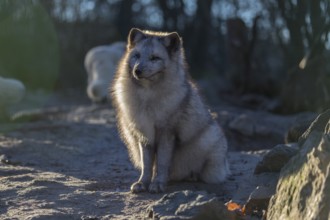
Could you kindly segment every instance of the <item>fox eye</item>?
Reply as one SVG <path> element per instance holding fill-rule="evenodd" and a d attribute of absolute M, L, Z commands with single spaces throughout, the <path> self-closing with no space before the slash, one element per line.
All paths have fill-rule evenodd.
<path fill-rule="evenodd" d="M 140 53 L 135 53 L 133 56 L 133 58 L 138 59 L 140 58 Z"/>
<path fill-rule="evenodd" d="M 160 57 L 153 55 L 151 55 L 149 59 L 151 60 L 149 61 L 157 61 L 161 59 Z"/>

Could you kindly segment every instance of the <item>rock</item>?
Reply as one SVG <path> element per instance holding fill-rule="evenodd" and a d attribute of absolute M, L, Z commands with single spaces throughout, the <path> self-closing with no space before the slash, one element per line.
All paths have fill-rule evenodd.
<path fill-rule="evenodd" d="M 321 114 L 312 122 L 307 130 L 303 133 L 299 139 L 299 144 L 301 147 L 313 132 L 322 133 L 324 133 L 327 125 L 329 124 L 328 120 L 330 117 L 330 109 Z"/>
<path fill-rule="evenodd" d="M 9 158 L 5 155 L 0 155 L 0 163 L 4 163 L 5 164 L 9 162 Z"/>
<path fill-rule="evenodd" d="M 276 186 L 277 185 L 273 184 L 269 186 L 258 186 L 251 194 L 246 204 L 244 209 L 246 215 L 253 215 L 257 212 L 260 213 L 261 217 L 262 217 L 264 211 L 267 210 L 270 198 L 274 195 L 276 188 Z"/>
<path fill-rule="evenodd" d="M 255 132 L 255 128 L 253 120 L 245 114 L 242 114 L 240 115 L 232 121 L 230 122 L 229 127 L 229 128 L 242 134 L 248 136 L 253 136 Z"/>
<path fill-rule="evenodd" d="M 20 165 L 22 164 L 18 161 L 13 160 L 9 157 L 6 155 L 0 155 L 0 164 L 4 164 L 16 166 L 19 165 Z"/>
<path fill-rule="evenodd" d="M 199 214 L 204 207 L 208 204 L 216 202 L 217 200 L 214 195 L 209 194 L 203 191 L 198 191 L 194 192 L 194 191 L 187 190 L 185 191 L 179 191 L 165 195 L 159 200 L 154 203 L 147 208 L 147 218 L 150 219 L 184 219 L 191 218 Z"/>
<path fill-rule="evenodd" d="M 231 212 L 227 210 L 226 206 L 222 203 L 218 201 L 214 200 L 212 200 L 212 201 L 208 203 L 201 207 L 201 211 L 194 217 L 191 219 L 196 220 L 205 220 L 209 219 L 216 220 L 225 220 L 223 219 L 230 220 L 235 220 L 237 219 L 237 215 L 235 212 Z"/>
<path fill-rule="evenodd" d="M 24 85 L 21 81 L 14 79 L 0 77 L 0 106 L 4 106 L 6 107 L 13 104 L 20 102 L 23 98 L 26 92 L 26 89 Z"/>
<path fill-rule="evenodd" d="M 0 76 L 0 122 L 5 122 L 9 121 L 10 116 L 9 115 L 8 108 L 14 104 L 15 104 L 21 101 L 25 95 L 26 89 L 23 83 L 16 79 L 4 78 Z"/>
<path fill-rule="evenodd" d="M 288 116 L 278 115 L 263 111 L 253 111 L 245 109 L 244 110 L 236 107 L 221 108 L 211 109 L 216 111 L 218 116 L 217 120 L 224 130 L 228 140 L 229 150 L 235 151 L 244 150 L 244 151 L 251 150 L 272 149 L 276 144 L 283 143 L 286 133 L 297 117 L 296 115 L 292 115 Z"/>
<path fill-rule="evenodd" d="M 285 143 L 289 143 L 298 142 L 299 139 L 302 134 L 307 130 L 310 125 L 315 119 L 317 116 L 317 114 L 315 113 L 301 113 L 303 114 L 299 114 L 293 123 L 293 124 L 289 129 L 285 136 Z"/>
<path fill-rule="evenodd" d="M 263 172 L 279 172 L 286 163 L 298 152 L 298 148 L 297 144 L 281 144 L 276 146 L 267 153 L 263 158 L 257 165 L 255 169 L 254 174 L 259 174 Z"/>
<path fill-rule="evenodd" d="M 270 128 L 260 122 L 260 119 L 252 115 L 244 114 L 242 114 L 232 120 L 229 124 L 229 128 L 232 130 L 237 132 L 243 135 L 248 137 L 261 136 L 266 136 L 273 135 L 274 131 Z"/>
<path fill-rule="evenodd" d="M 248 106 L 248 108 L 258 110 L 270 111 L 274 111 L 276 109 L 280 106 L 279 100 L 275 99 L 271 99 L 263 95 L 257 94 L 244 94 L 246 95 L 242 95 L 240 99 L 243 104 L 244 102 L 244 106 Z"/>
<path fill-rule="evenodd" d="M 300 152 L 290 160 L 286 166 L 282 169 L 277 187 L 276 194 L 271 198 L 267 213 L 267 220 L 304 219 L 329 219 L 330 215 L 330 156 L 330 110 L 322 114 L 315 120 L 304 134 L 300 143 Z"/>

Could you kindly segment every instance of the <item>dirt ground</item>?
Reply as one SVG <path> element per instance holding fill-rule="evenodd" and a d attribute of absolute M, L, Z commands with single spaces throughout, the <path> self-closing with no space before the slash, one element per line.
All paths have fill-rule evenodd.
<path fill-rule="evenodd" d="M 73 102 L 67 97 L 62 97 L 62 101 L 53 101 L 59 97 L 51 100 L 52 106 L 44 103 L 42 107 L 47 107 L 40 112 L 33 113 L 28 122 L 15 123 L 15 125 L 1 124 L 0 139 L 0 219 L 142 219 L 146 214 L 147 207 L 155 201 L 161 198 L 164 194 L 152 194 L 148 193 L 134 194 L 129 192 L 130 185 L 138 178 L 138 174 L 129 161 L 125 147 L 119 138 L 115 124 L 114 112 L 109 105 L 99 106 L 90 104 L 88 100 L 77 100 Z M 170 183 L 166 193 L 189 189 L 194 190 L 204 190 L 210 193 L 214 193 L 221 201 L 226 202 L 232 199 L 244 203 L 256 185 L 265 184 L 269 181 L 269 176 L 252 176 L 256 164 L 267 150 L 258 150 L 252 151 L 246 147 L 245 151 L 231 151 L 228 156 L 231 167 L 232 174 L 228 180 L 222 184 L 213 185 L 193 182 Z M 231 133 L 229 142 L 234 144 L 235 137 L 235 133 Z M 282 116 L 283 121 L 291 121 L 294 119 Z M 218 112 L 221 118 L 223 113 L 221 105 Z M 280 123 L 279 116 L 273 116 Z M 286 122 L 285 129 L 290 125 Z"/>

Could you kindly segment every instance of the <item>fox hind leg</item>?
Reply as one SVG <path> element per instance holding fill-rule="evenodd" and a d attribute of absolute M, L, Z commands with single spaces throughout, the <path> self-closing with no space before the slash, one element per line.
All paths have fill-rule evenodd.
<path fill-rule="evenodd" d="M 211 155 L 210 159 L 207 161 L 202 171 L 200 176 L 201 180 L 207 183 L 219 183 L 223 182 L 230 173 L 229 167 L 228 163 L 227 158 L 224 157 L 227 155 Z"/>

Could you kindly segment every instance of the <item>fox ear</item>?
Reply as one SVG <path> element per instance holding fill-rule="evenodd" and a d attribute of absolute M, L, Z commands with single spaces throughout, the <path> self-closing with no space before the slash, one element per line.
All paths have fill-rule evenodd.
<path fill-rule="evenodd" d="M 175 52 L 181 48 L 182 41 L 178 33 L 177 32 L 173 32 L 171 33 L 166 36 L 165 36 L 164 40 L 164 44 L 169 51 L 174 52 Z"/>
<path fill-rule="evenodd" d="M 145 35 L 142 30 L 141 30 L 137 28 L 132 28 L 129 33 L 128 38 L 128 44 L 129 48 L 133 48 L 137 42 L 138 42 L 144 38 L 145 36 Z"/>

